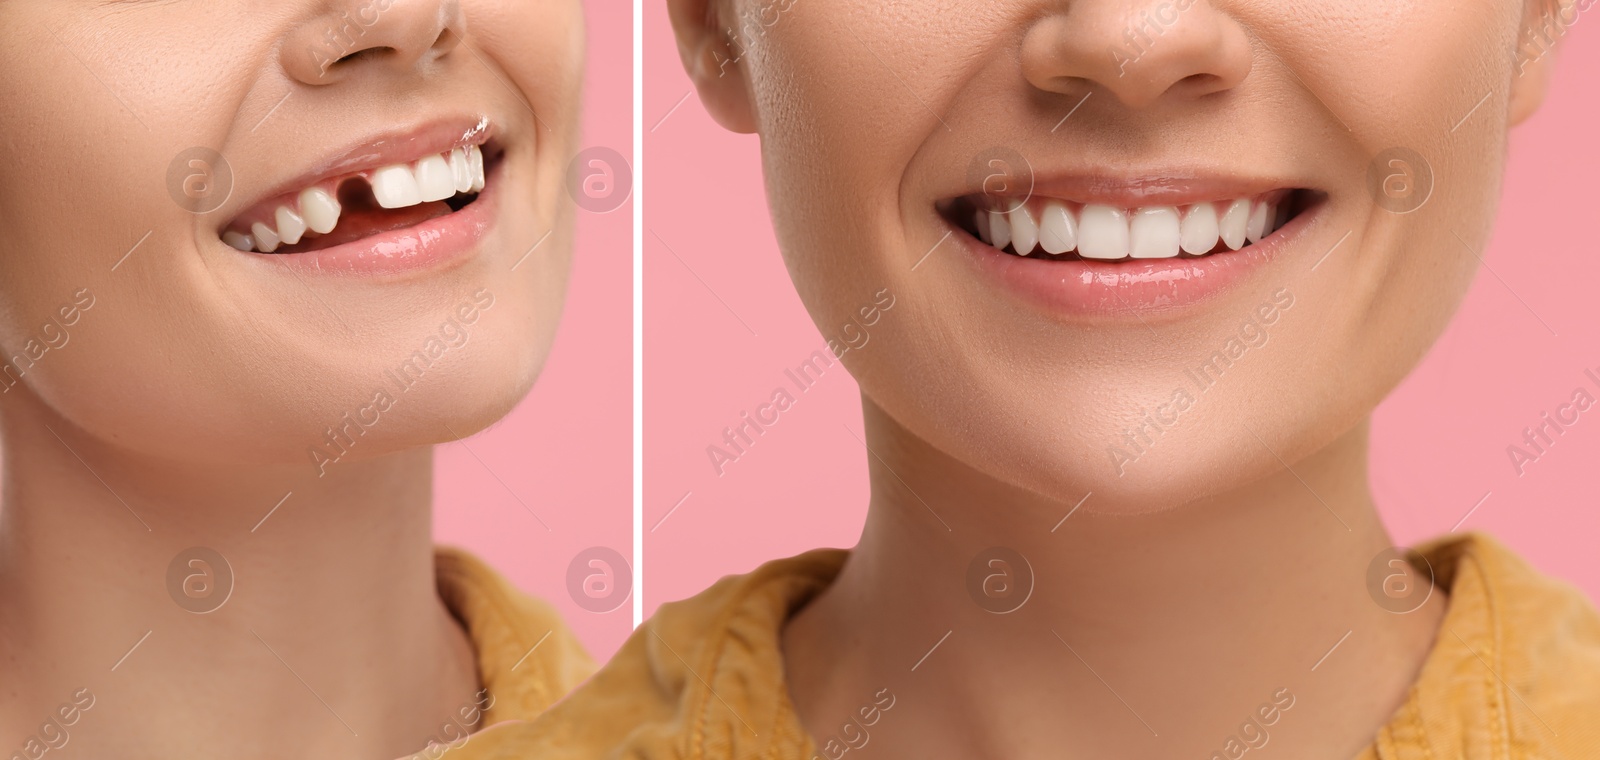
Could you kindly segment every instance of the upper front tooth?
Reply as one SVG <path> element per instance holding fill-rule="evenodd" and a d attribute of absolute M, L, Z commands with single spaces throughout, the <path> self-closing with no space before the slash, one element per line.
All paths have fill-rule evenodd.
<path fill-rule="evenodd" d="M 1267 234 L 1269 221 L 1273 214 L 1273 210 L 1269 204 L 1259 201 L 1252 204 L 1251 212 L 1248 220 L 1247 231 L 1247 239 L 1252 243 L 1258 242 Z"/>
<path fill-rule="evenodd" d="M 1096 204 L 1090 204 L 1083 207 L 1078 232 L 1078 254 L 1083 258 L 1112 260 L 1127 257 L 1130 249 L 1129 231 L 1126 212 L 1122 209 Z"/>
<path fill-rule="evenodd" d="M 1027 256 L 1032 252 L 1039 238 L 1039 227 L 1026 205 L 1020 205 L 1009 214 L 1013 247 L 1017 254 Z"/>
<path fill-rule="evenodd" d="M 1190 207 L 1183 217 L 1181 224 L 1180 243 L 1183 251 L 1192 255 L 1206 254 L 1216 247 L 1219 237 L 1219 223 L 1215 208 L 1212 203 L 1198 203 Z"/>
<path fill-rule="evenodd" d="M 1180 223 L 1178 211 L 1174 206 L 1139 208 L 1133 215 L 1130 234 L 1130 251 L 1133 258 L 1145 259 L 1174 257 L 1178 255 L 1180 242 Z"/>
<path fill-rule="evenodd" d="M 286 206 L 279 206 L 275 213 L 275 220 L 278 234 L 285 245 L 292 245 L 300 241 L 307 228 L 306 224 L 302 217 Z"/>
<path fill-rule="evenodd" d="M 466 153 L 472 181 L 471 191 L 476 192 L 484 189 L 486 182 L 484 162 L 481 148 L 477 145 L 473 145 L 468 148 Z"/>
<path fill-rule="evenodd" d="M 254 222 L 251 227 L 252 236 L 256 244 L 256 249 L 264 253 L 270 253 L 276 250 L 280 243 L 280 239 L 276 232 L 261 222 Z"/>
<path fill-rule="evenodd" d="M 472 191 L 473 177 L 468 161 L 465 149 L 461 148 L 455 148 L 450 153 L 449 162 L 453 178 L 455 191 L 459 193 L 466 193 Z"/>
<path fill-rule="evenodd" d="M 1061 202 L 1051 201 L 1044 206 L 1039 224 L 1039 237 L 1041 247 L 1050 254 L 1061 254 L 1073 250 L 1078 245 L 1077 223 L 1072 212 Z"/>
<path fill-rule="evenodd" d="M 433 155 L 420 160 L 415 165 L 415 179 L 420 192 L 420 199 L 425 202 L 443 200 L 455 194 L 455 182 L 453 173 L 447 160 L 442 155 Z"/>
<path fill-rule="evenodd" d="M 298 198 L 299 212 L 310 230 L 320 234 L 325 234 L 333 230 L 339 219 L 343 207 L 332 194 L 318 187 L 313 187 L 302 191 Z"/>
<path fill-rule="evenodd" d="M 1237 250 L 1243 247 L 1246 241 L 1248 229 L 1248 218 L 1250 214 L 1250 201 L 1246 199 L 1237 199 L 1230 204 L 1219 220 L 1219 233 L 1221 238 L 1231 250 Z"/>
<path fill-rule="evenodd" d="M 375 198 L 380 206 L 387 209 L 401 208 L 416 205 L 421 202 L 421 194 L 416 177 L 411 169 L 404 165 L 391 165 L 376 170 L 372 175 L 370 184 Z"/>
<path fill-rule="evenodd" d="M 990 211 L 989 215 L 991 240 L 990 244 L 997 249 L 1003 250 L 1011 243 L 1010 225 L 1006 213 L 999 211 Z"/>
<path fill-rule="evenodd" d="M 979 238 L 986 244 L 993 245 L 991 227 L 989 219 L 989 212 L 985 210 L 979 210 L 975 212 L 974 224 L 978 232 Z"/>

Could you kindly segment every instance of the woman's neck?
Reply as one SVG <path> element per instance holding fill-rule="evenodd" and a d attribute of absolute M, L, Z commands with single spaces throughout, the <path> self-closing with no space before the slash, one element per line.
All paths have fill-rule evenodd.
<path fill-rule="evenodd" d="M 22 749 L 31 738 L 48 747 L 64 734 L 83 756 L 231 756 L 241 753 L 304 757 L 392 758 L 418 751 L 459 708 L 476 703 L 477 678 L 471 646 L 436 594 L 430 537 L 431 451 L 421 450 L 365 462 L 345 462 L 322 478 L 310 464 L 245 470 L 148 459 L 90 437 L 37 404 L 11 404 L 4 410 L 4 502 L 0 517 L 0 671 L 8 688 L 0 692 L 0 756 Z M 61 719 L 60 706 L 91 701 L 89 708 Z"/>
<path fill-rule="evenodd" d="M 1390 543 L 1367 491 L 1365 425 L 1288 469 L 1237 491 L 1156 514 L 1111 517 L 1075 500 L 1051 501 L 989 479 L 926 446 L 867 403 L 873 497 L 863 538 L 836 582 L 788 625 L 784 639 L 790 692 L 812 737 L 848 746 L 863 734 L 898 755 L 930 757 L 1211 757 L 1235 737 L 1241 747 L 1267 740 L 1299 758 L 1353 757 L 1402 702 L 1433 642 L 1446 603 L 1437 592 L 1413 613 L 1396 615 L 1379 606 L 1367 584 L 1368 566 Z M 884 688 L 894 695 L 894 705 L 872 726 L 843 727 Z M 1268 725 L 1256 715 L 1260 706 L 1286 703 L 1294 702 Z"/>

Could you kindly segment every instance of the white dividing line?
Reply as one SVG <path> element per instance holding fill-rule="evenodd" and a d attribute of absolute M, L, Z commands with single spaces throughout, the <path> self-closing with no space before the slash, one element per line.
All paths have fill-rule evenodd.
<path fill-rule="evenodd" d="M 632 503 L 633 567 L 632 622 L 635 629 L 643 623 L 644 572 L 643 519 L 643 218 L 645 187 L 645 161 L 642 124 L 643 100 L 643 0 L 633 0 L 633 62 L 632 124 L 634 175 L 632 250 L 633 273 L 632 324 L 633 353 L 632 358 L 633 379 L 632 384 L 632 470 L 633 480 Z"/>

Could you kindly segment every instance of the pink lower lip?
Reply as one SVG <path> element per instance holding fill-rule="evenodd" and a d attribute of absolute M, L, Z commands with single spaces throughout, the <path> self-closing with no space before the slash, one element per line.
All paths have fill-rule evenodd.
<path fill-rule="evenodd" d="M 1163 259 L 1106 261 L 1072 260 L 1055 261 L 1033 257 L 1023 257 L 1001 252 L 957 228 L 954 232 L 981 275 L 1048 311 L 1083 317 L 1141 319 L 1172 314 L 1207 301 L 1247 279 L 1287 252 L 1288 247 L 1301 237 L 1322 204 L 1303 211 L 1266 239 L 1237 251 L 1220 252 L 1197 258 L 1180 257 Z"/>
<path fill-rule="evenodd" d="M 440 269 L 465 260 L 478 250 L 496 220 L 500 165 L 487 178 L 486 187 L 474 202 L 458 211 L 405 228 L 381 233 L 348 243 L 308 252 L 285 254 L 244 253 L 270 266 L 288 266 L 299 272 L 313 274 L 358 277 L 377 277 Z"/>

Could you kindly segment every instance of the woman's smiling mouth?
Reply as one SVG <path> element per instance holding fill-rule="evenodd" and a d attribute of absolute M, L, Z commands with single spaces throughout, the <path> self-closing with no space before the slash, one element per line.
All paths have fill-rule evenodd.
<path fill-rule="evenodd" d="M 291 196 L 261 204 L 232 222 L 222 237 L 224 242 L 241 251 L 296 253 L 317 250 L 458 211 L 473 202 L 485 186 L 485 160 L 480 146 L 475 144 L 422 158 L 410 164 L 394 164 L 319 182 Z"/>
<path fill-rule="evenodd" d="M 493 221 L 492 197 L 505 149 L 493 136 L 487 118 L 448 120 L 401 134 L 376 138 L 347 151 L 244 211 L 218 233 L 223 243 L 238 251 L 321 272 L 344 274 L 383 274 L 425 266 L 472 250 Z"/>
<path fill-rule="evenodd" d="M 1148 180 L 1108 181 L 1067 178 L 1040 182 L 1025 195 L 970 193 L 937 202 L 936 210 L 969 251 L 983 276 L 1051 312 L 1082 317 L 1144 319 L 1199 303 L 1245 279 L 1278 258 L 1306 233 L 1328 197 L 1321 191 L 1263 182 Z"/>

